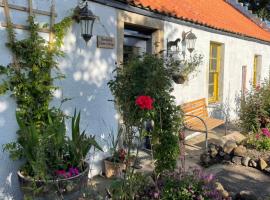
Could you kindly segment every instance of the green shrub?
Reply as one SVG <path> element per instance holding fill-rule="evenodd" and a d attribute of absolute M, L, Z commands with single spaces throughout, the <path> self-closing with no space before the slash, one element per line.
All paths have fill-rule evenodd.
<path fill-rule="evenodd" d="M 146 54 L 141 57 L 137 57 L 130 60 L 122 66 L 117 67 L 115 71 L 115 77 L 108 84 L 115 98 L 117 106 L 120 112 L 127 130 L 129 130 L 128 127 L 142 127 L 142 121 L 145 120 L 145 112 L 142 112 L 135 103 L 135 101 L 138 96 L 145 95 L 150 96 L 154 101 L 154 105 L 153 103 L 154 110 L 151 110 L 151 120 L 153 120 L 155 125 L 154 129 L 151 133 L 153 143 L 154 157 L 156 161 L 156 168 L 159 173 L 160 172 L 168 170 L 172 170 L 175 168 L 179 153 L 178 138 L 178 134 L 182 121 L 182 119 L 180 111 L 175 104 L 175 100 L 171 93 L 173 89 L 173 84 L 170 69 L 165 64 L 166 62 L 161 58 L 155 55 Z M 131 131 L 126 131 L 130 136 L 131 138 L 134 137 L 134 132 L 130 129 Z"/>
<path fill-rule="evenodd" d="M 250 146 L 257 149 L 258 150 L 270 150 L 270 133 L 268 129 L 269 128 L 263 128 L 261 131 L 256 134 L 251 134 L 248 136 L 247 143 Z"/>
<path fill-rule="evenodd" d="M 262 127 L 263 128 L 268 127 L 270 124 L 270 85 L 268 80 L 265 80 L 261 87 L 253 88 L 242 98 L 240 100 L 240 107 L 239 112 L 240 126 L 244 132 L 251 132 L 258 133 Z"/>

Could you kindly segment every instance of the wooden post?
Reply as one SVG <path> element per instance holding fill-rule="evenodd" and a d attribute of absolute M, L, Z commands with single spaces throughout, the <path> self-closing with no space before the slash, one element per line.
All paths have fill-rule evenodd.
<path fill-rule="evenodd" d="M 4 12 L 6 19 L 6 23 L 9 24 L 11 23 L 10 12 L 8 4 L 8 0 L 3 0 L 4 8 Z"/>
<path fill-rule="evenodd" d="M 29 8 L 29 15 L 32 16 L 33 16 L 33 11 L 32 0 L 28 0 Z"/>
<path fill-rule="evenodd" d="M 55 23 L 55 1 L 53 0 L 52 2 L 51 9 L 51 13 L 50 24 L 50 28 L 49 43 L 51 44 L 53 43 L 54 37 L 53 27 Z"/>

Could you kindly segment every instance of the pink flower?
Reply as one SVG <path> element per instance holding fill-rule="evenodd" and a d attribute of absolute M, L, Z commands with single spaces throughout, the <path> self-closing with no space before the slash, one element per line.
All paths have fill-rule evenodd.
<path fill-rule="evenodd" d="M 261 130 L 264 135 L 269 138 L 270 138 L 270 133 L 268 129 L 266 128 L 262 128 Z"/>
<path fill-rule="evenodd" d="M 255 136 L 257 140 L 260 138 L 260 134 L 258 134 L 260 133 L 256 134 L 256 136 Z"/>

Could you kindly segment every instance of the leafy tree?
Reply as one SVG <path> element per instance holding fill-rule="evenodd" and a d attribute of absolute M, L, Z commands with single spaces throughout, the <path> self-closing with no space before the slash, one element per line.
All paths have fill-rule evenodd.
<path fill-rule="evenodd" d="M 248 6 L 249 9 L 253 11 L 253 13 L 257 14 L 258 16 L 264 20 L 270 20 L 270 1 L 268 0 L 239 0 L 239 2 L 244 3 L 244 5 Z"/>

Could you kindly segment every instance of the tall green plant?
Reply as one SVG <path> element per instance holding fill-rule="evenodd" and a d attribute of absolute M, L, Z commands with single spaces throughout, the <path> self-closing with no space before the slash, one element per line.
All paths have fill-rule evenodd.
<path fill-rule="evenodd" d="M 80 111 L 77 116 L 76 109 L 72 118 L 72 128 L 71 126 L 72 135 L 71 139 L 69 141 L 70 152 L 71 164 L 74 166 L 78 166 L 83 167 L 85 157 L 92 147 L 102 151 L 102 149 L 98 144 L 95 139 L 95 136 L 87 136 L 85 130 L 81 132 L 80 129 Z"/>
<path fill-rule="evenodd" d="M 152 138 L 154 145 L 154 156 L 157 161 L 156 169 L 160 172 L 167 170 L 174 169 L 179 152 L 178 141 L 178 133 L 181 123 L 181 115 L 179 110 L 175 104 L 174 98 L 171 94 L 173 88 L 173 84 L 171 78 L 171 70 L 164 65 L 165 61 L 157 56 L 147 54 L 140 57 L 134 58 L 130 60 L 122 66 L 116 68 L 115 73 L 115 77 L 108 84 L 115 98 L 118 107 L 123 119 L 126 129 L 131 131 L 126 133 L 132 135 L 132 128 L 128 128 L 134 126 L 141 127 L 143 112 L 141 112 L 135 104 L 136 98 L 141 95 L 148 95 L 154 99 L 154 108 L 152 115 L 152 119 L 155 123 L 155 127 L 152 133 Z"/>

